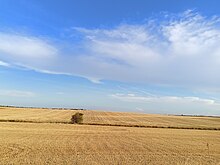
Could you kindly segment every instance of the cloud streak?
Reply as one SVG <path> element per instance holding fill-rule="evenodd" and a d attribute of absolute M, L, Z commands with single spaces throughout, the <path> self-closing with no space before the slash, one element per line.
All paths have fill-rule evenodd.
<path fill-rule="evenodd" d="M 215 100 L 211 99 L 207 99 L 196 97 L 189 96 L 187 97 L 169 96 L 140 96 L 133 94 L 122 94 L 119 93 L 110 95 L 112 97 L 118 99 L 122 101 L 129 102 L 149 103 L 178 103 L 185 104 L 183 103 L 197 104 L 214 105 L 218 105 Z"/>
<path fill-rule="evenodd" d="M 149 112 L 164 113 L 180 114 L 178 113 L 185 114 L 201 114 L 205 115 L 210 114 L 215 115 L 219 115 L 219 113 L 220 103 L 218 99 L 201 97 L 195 96 L 186 96 L 164 95 L 144 95 L 129 93 L 115 93 L 108 96 L 111 98 L 116 102 L 123 105 L 124 104 L 128 105 L 128 107 L 133 107 L 135 110 L 135 107 L 142 108 L 140 109 L 144 109 L 145 112 Z"/>
<path fill-rule="evenodd" d="M 0 66 L 2 66 L 9 67 L 10 65 L 9 64 L 2 61 L 0 61 Z"/>
<path fill-rule="evenodd" d="M 160 23 L 158 27 L 153 22 L 140 25 L 122 25 L 113 29 L 108 30 L 102 29 L 89 30 L 85 29 L 79 29 L 85 36 L 87 40 L 86 45 L 92 54 L 97 66 L 100 66 L 100 60 L 101 62 L 103 72 L 98 76 L 108 79 L 116 79 L 122 81 L 132 81 L 149 83 L 190 86 L 188 85 L 217 85 L 220 81 L 220 77 L 218 75 L 220 60 L 220 49 L 218 45 L 220 38 L 219 17 L 207 18 L 197 13 L 191 11 L 187 11 L 179 15 L 176 15 L 173 19 Z"/>
<path fill-rule="evenodd" d="M 159 21 L 151 20 L 143 24 L 129 25 L 131 24 L 122 24 L 116 27 L 109 29 L 96 29 L 74 28 L 74 31 L 82 36 L 82 40 L 78 43 L 71 44 L 78 44 L 81 50 L 68 51 L 62 52 L 61 46 L 38 37 L 15 34 L 0 33 L 0 60 L 5 61 L 6 63 L 20 66 L 46 73 L 72 75 L 84 77 L 96 83 L 102 80 L 111 80 L 127 82 L 134 82 L 150 84 L 160 84 L 193 87 L 199 86 L 210 87 L 214 86 L 218 88 L 220 83 L 219 67 L 220 65 L 220 17 L 214 17 L 208 18 L 190 10 L 183 13 L 169 16 Z M 0 65 L 5 65 L 1 61 Z"/>
<path fill-rule="evenodd" d="M 55 65 L 54 61 L 57 59 L 57 55 L 58 51 L 56 47 L 48 41 L 45 39 L 38 37 L 31 36 L 22 34 L 10 33 L 6 33 L 0 32 L 0 61 L 1 59 L 0 65 L 13 67 L 14 66 L 23 67 L 31 69 L 36 67 L 38 71 L 44 68 L 50 67 Z"/>
<path fill-rule="evenodd" d="M 0 96 L 4 96 L 15 97 L 34 97 L 35 95 L 35 93 L 27 91 L 13 90 L 0 90 Z"/>

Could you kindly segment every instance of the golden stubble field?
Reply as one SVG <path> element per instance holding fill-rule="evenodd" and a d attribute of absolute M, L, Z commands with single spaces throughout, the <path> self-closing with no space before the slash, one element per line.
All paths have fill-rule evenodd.
<path fill-rule="evenodd" d="M 0 164 L 6 165 L 11 164 L 83 164 L 102 164 L 100 165 L 113 164 L 131 165 L 136 164 L 159 164 L 163 165 L 178 164 L 185 165 L 214 164 L 212 165 L 220 164 L 220 131 L 210 130 L 197 130 L 175 129 L 147 128 L 104 126 L 78 125 L 51 123 L 31 123 L 9 122 L 0 122 Z M 116 121 L 123 123 L 137 122 L 146 123 L 148 121 L 155 125 L 159 123 L 170 123 L 175 124 L 174 118 L 165 122 L 170 117 L 176 118 L 174 116 L 170 116 L 154 115 L 148 115 L 138 114 L 90 111 L 83 111 L 86 122 L 97 122 L 95 121 L 112 123 Z M 0 119 L 12 119 L 51 121 L 64 121 L 69 120 L 70 116 L 76 112 L 72 111 L 37 109 L 13 109 L 7 108 L 5 109 L 0 109 Z M 190 124 L 194 123 L 206 126 L 205 123 L 209 123 L 208 117 L 204 122 L 203 119 L 198 118 L 198 121 L 189 123 Z M 184 121 L 179 122 L 184 124 L 188 121 L 195 121 L 186 117 Z M 219 122 L 218 118 L 213 118 L 214 123 Z M 123 118 L 123 115 L 128 117 Z M 140 121 L 137 119 L 144 119 Z"/>
<path fill-rule="evenodd" d="M 188 130 L 145 128 L 138 128 L 103 126 L 92 126 L 61 124 L 35 123 L 6 123 L 2 122 L 0 125 L 0 160 L 1 164 L 83 164 L 126 164 L 168 164 L 190 164 L 194 165 L 199 164 L 219 164 L 220 160 L 220 131 Z M 207 143 L 209 144 L 209 148 L 207 147 Z"/>
<path fill-rule="evenodd" d="M 107 112 L 103 111 L 85 110 L 80 111 L 70 110 L 55 110 L 45 109 L 23 108 L 10 108 L 0 107 L 0 120 L 18 120 L 38 122 L 69 122 L 72 115 L 76 113 L 76 112 L 80 112 L 84 114 L 84 123 L 107 124 L 130 125 L 156 126 L 163 126 L 167 127 L 168 126 L 179 127 L 212 128 L 216 128 L 220 129 L 220 118 L 206 117 L 200 117 L 178 116 L 165 115 L 145 114 L 137 113 L 115 112 Z"/>

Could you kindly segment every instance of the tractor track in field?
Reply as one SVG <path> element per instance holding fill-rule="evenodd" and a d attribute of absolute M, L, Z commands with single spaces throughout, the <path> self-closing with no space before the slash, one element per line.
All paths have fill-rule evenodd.
<path fill-rule="evenodd" d="M 189 127 L 167 126 L 162 126 L 146 125 L 130 124 L 118 124 L 102 123 L 82 123 L 77 125 L 85 125 L 102 126 L 107 126 L 124 127 L 128 127 L 145 128 L 152 128 L 169 129 L 183 129 L 200 130 L 209 130 L 220 131 L 220 128 L 210 127 L 209 128 L 205 127 Z M 41 121 L 25 120 L 16 120 L 0 119 L 0 122 L 14 122 L 31 123 L 43 123 L 60 124 L 72 124 L 71 122 L 59 121 Z"/>

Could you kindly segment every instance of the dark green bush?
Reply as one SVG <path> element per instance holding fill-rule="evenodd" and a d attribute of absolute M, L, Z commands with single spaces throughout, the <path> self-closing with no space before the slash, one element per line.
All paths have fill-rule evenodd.
<path fill-rule="evenodd" d="M 73 115 L 72 114 L 71 123 L 74 124 L 79 124 L 83 122 L 83 114 L 78 112 L 76 113 Z"/>

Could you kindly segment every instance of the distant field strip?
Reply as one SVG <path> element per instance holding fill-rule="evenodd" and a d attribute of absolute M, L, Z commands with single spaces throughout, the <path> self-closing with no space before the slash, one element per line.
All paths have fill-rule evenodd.
<path fill-rule="evenodd" d="M 172 128 L 177 129 L 181 128 L 185 129 L 189 129 L 220 130 L 220 118 L 210 117 L 203 117 L 181 116 L 155 115 L 132 113 L 109 112 L 88 110 L 82 110 L 78 111 L 72 110 L 56 110 L 44 109 L 22 108 L 0 108 L 0 121 L 5 122 L 5 121 L 18 122 L 24 122 L 47 123 L 69 123 L 71 116 L 77 112 L 80 112 L 84 114 L 84 120 L 83 124 L 92 125 L 115 126 L 138 127 L 161 128 Z"/>
<path fill-rule="evenodd" d="M 214 131 L 182 130 L 174 129 L 154 129 L 142 128 L 142 129 L 127 127 L 115 127 L 78 125 L 62 124 L 32 123 L 26 123 L 0 122 L 0 165 L 17 164 L 65 164 L 69 165 L 71 164 L 86 165 L 84 164 L 99 165 L 117 164 L 126 165 L 135 165 L 133 164 L 143 165 L 147 164 L 152 165 L 168 165 L 172 164 L 185 165 L 218 165 L 220 162 L 220 131 Z"/>
<path fill-rule="evenodd" d="M 103 126 L 109 126 L 126 127 L 130 127 L 147 128 L 157 128 L 174 129 L 187 129 L 204 130 L 213 130 L 220 131 L 220 128 L 213 128 L 203 127 L 205 128 L 197 127 L 180 127 L 166 126 L 168 127 L 164 126 L 156 126 L 140 125 L 133 125 L 117 124 L 109 124 L 93 123 L 83 123 L 79 125 L 86 125 Z M 7 120 L 4 119 L 0 120 L 0 122 L 14 122 L 31 123 L 49 123 L 53 124 L 51 123 L 64 124 L 73 124 L 70 122 L 60 122 L 56 121 L 58 122 L 52 121 L 36 121 L 20 120 Z"/>

